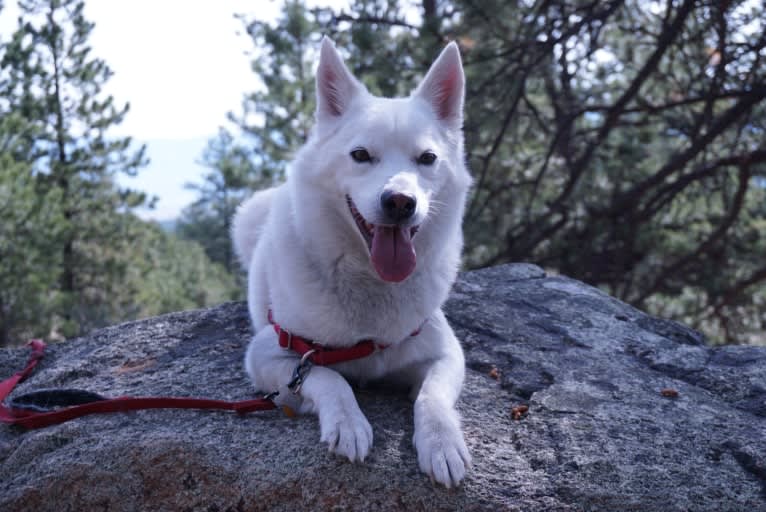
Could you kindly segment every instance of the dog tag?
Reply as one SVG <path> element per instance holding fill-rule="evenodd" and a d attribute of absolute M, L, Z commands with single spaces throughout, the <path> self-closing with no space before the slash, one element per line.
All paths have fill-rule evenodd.
<path fill-rule="evenodd" d="M 298 412 L 302 403 L 302 397 L 291 392 L 287 386 L 282 386 L 279 390 L 279 394 L 273 398 L 274 403 L 282 410 L 287 417 L 291 418 L 295 418 L 298 416 Z"/>

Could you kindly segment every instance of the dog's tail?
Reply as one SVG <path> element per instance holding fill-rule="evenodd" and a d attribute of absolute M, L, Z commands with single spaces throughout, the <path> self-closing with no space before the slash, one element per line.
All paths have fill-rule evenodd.
<path fill-rule="evenodd" d="M 252 197 L 241 204 L 237 210 L 232 221 L 231 236 L 235 253 L 246 271 L 249 269 L 250 264 L 255 247 L 265 226 L 272 198 L 276 188 L 269 188 L 255 193 Z"/>

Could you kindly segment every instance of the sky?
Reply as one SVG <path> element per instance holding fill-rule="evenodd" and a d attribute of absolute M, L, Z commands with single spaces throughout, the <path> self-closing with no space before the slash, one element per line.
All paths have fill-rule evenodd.
<path fill-rule="evenodd" d="M 281 2 L 273 0 L 85 0 L 85 15 L 95 25 L 90 41 L 94 55 L 104 59 L 115 73 L 104 88 L 119 103 L 130 102 L 130 110 L 124 123 L 111 132 L 116 136 L 132 136 L 137 143 L 145 143 L 151 163 L 134 178 L 125 177 L 119 181 L 124 186 L 142 190 L 159 199 L 154 210 L 138 211 L 143 218 L 162 221 L 176 218 L 184 206 L 195 200 L 194 192 L 184 188 L 185 183 L 198 181 L 205 169 L 197 163 L 208 140 L 216 134 L 219 126 L 228 126 L 225 113 L 238 110 L 244 94 L 259 86 L 250 68 L 250 57 L 245 53 L 252 50 L 252 45 L 234 14 L 243 12 L 250 20 L 256 15 L 261 19 L 272 20 L 277 17 Z M 13 0 L 7 0 L 0 16 L 0 33 L 5 39 L 14 28 L 18 11 Z M 311 5 L 345 6 L 348 2 L 341 0 L 307 2 Z"/>
<path fill-rule="evenodd" d="M 197 163 L 208 139 L 216 133 L 218 126 L 226 125 L 226 112 L 237 110 L 243 94 L 257 87 L 256 77 L 249 70 L 249 59 L 245 52 L 251 47 L 246 35 L 237 35 L 242 27 L 232 14 L 252 12 L 254 1 L 228 0 L 224 2 L 165 0 L 135 0 L 129 1 L 91 0 L 86 3 L 86 16 L 96 23 L 91 38 L 94 54 L 106 60 L 114 72 L 106 90 L 120 101 L 129 101 L 131 109 L 124 123 L 114 131 L 114 135 L 128 135 L 147 145 L 150 164 L 134 178 L 122 178 L 123 185 L 145 191 L 158 199 L 155 209 L 138 212 L 143 218 L 166 220 L 178 217 L 181 209 L 195 199 L 194 192 L 183 187 L 188 182 L 197 181 L 205 169 Z M 276 2 L 260 1 L 259 11 L 274 19 L 278 9 Z"/>

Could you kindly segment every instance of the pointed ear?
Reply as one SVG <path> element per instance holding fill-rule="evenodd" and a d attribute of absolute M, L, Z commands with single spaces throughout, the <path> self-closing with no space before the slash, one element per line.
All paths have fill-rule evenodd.
<path fill-rule="evenodd" d="M 334 46 L 333 42 L 326 36 L 322 39 L 319 63 L 316 75 L 317 111 L 317 118 L 342 116 L 355 96 L 365 90 L 363 85 L 358 82 L 348 70 Z"/>
<path fill-rule="evenodd" d="M 432 107 L 440 120 L 453 124 L 462 125 L 465 79 L 459 50 L 456 42 L 451 42 L 444 49 L 429 70 L 426 76 L 413 94 L 426 100 Z"/>

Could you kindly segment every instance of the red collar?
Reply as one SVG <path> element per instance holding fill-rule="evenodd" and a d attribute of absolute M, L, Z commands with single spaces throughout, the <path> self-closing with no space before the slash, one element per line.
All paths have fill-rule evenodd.
<path fill-rule="evenodd" d="M 312 363 L 323 366 L 354 360 L 366 357 L 378 350 L 383 350 L 389 346 L 370 340 L 363 340 L 350 347 L 336 348 L 330 348 L 316 342 L 291 333 L 274 321 L 271 310 L 268 309 L 268 319 L 278 336 L 279 345 L 284 348 L 295 351 L 302 356 L 308 353 L 308 358 Z M 419 334 L 422 326 L 410 335 L 415 336 Z"/>

